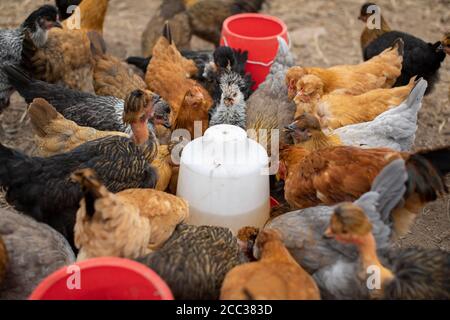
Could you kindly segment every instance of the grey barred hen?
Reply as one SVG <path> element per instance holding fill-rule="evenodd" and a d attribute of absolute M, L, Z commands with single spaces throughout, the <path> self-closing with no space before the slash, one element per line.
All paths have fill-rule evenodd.
<path fill-rule="evenodd" d="M 210 300 L 219 298 L 221 286 L 225 276 L 232 268 L 246 261 L 245 257 L 237 240 L 229 229 L 211 226 L 195 226 L 180 224 L 166 243 L 158 251 L 136 260 L 139 262 L 145 264 L 161 276 L 166 282 L 174 295 L 175 299 L 188 300 Z"/>
<path fill-rule="evenodd" d="M 339 243 L 331 239 L 327 239 L 323 237 L 335 207 L 319 206 L 283 214 L 270 222 L 265 227 L 278 230 L 282 235 L 284 243 L 298 263 L 313 275 L 321 291 L 322 297 L 326 299 L 343 299 L 370 298 L 366 287 L 361 285 L 360 279 L 356 276 L 359 270 L 358 253 L 354 246 Z M 383 169 L 373 182 L 371 191 L 364 194 L 353 204 L 363 210 L 372 224 L 374 237 L 379 250 L 388 250 L 394 237 L 404 232 L 398 216 L 392 216 L 391 211 L 401 204 L 412 188 L 422 189 L 425 193 L 427 181 L 431 181 L 435 178 L 432 173 L 423 172 L 421 177 L 417 176 L 415 172 L 419 165 L 405 165 L 404 160 L 395 160 Z"/>
<path fill-rule="evenodd" d="M 129 188 L 155 188 L 157 177 L 155 170 L 150 164 L 156 156 L 157 150 L 157 143 L 147 128 L 147 123 L 151 116 L 154 109 L 151 105 L 152 97 L 139 90 L 131 94 L 127 101 L 123 119 L 131 124 L 133 131 L 132 138 L 117 136 L 110 136 L 85 143 L 69 152 L 52 156 L 47 158 L 35 157 L 30 157 L 18 151 L 6 147 L 0 144 L 0 186 L 6 190 L 6 201 L 20 211 L 50 225 L 65 236 L 72 245 L 76 211 L 83 194 L 79 184 L 70 181 L 70 175 L 78 169 L 91 168 L 97 172 L 101 180 L 110 191 L 115 193 Z"/>
<path fill-rule="evenodd" d="M 275 60 L 266 79 L 258 88 L 247 101 L 247 130 L 254 130 L 257 132 L 262 129 L 267 130 L 267 145 L 270 156 L 270 149 L 272 138 L 272 134 L 271 130 L 278 130 L 280 139 L 280 143 L 286 144 L 290 142 L 290 136 L 285 134 L 283 128 L 293 121 L 296 107 L 293 102 L 288 100 L 288 90 L 285 83 L 285 78 L 287 70 L 295 64 L 293 57 L 285 40 L 278 37 L 279 46 L 277 55 Z"/>
<path fill-rule="evenodd" d="M 0 111 L 9 106 L 11 94 L 15 91 L 3 70 L 3 66 L 14 65 L 19 66 L 22 58 L 22 43 L 26 33 L 28 33 L 32 41 L 37 47 L 41 47 L 46 43 L 48 35 L 48 30 L 54 27 L 61 27 L 61 26 L 58 20 L 58 12 L 55 6 L 46 5 L 39 8 L 29 15 L 19 28 L 7 30 L 0 30 Z"/>
<path fill-rule="evenodd" d="M 100 96 L 67 88 L 62 86 L 32 79 L 17 67 L 6 67 L 5 71 L 11 83 L 27 103 L 31 103 L 35 98 L 42 98 L 49 102 L 53 107 L 67 119 L 75 122 L 81 126 L 91 127 L 98 130 L 107 131 L 117 131 L 131 133 L 131 127 L 122 121 L 122 117 L 124 109 L 124 100 L 111 96 Z M 158 116 L 164 117 L 164 114 L 170 113 L 170 106 L 162 99 L 157 95 L 153 95 L 155 110 Z M 149 121 L 149 129 L 153 130 L 153 125 Z M 170 126 L 167 119 L 165 126 Z"/>
<path fill-rule="evenodd" d="M 63 266 L 71 264 L 75 262 L 75 256 L 68 243 L 63 236 L 46 224 L 40 223 L 29 217 L 9 209 L 0 209 L 0 238 L 2 238 L 8 255 L 8 260 L 6 272 L 3 283 L 0 282 L 0 300 L 5 299 L 18 299 L 22 300 L 27 299 L 38 284 L 46 277 Z"/>

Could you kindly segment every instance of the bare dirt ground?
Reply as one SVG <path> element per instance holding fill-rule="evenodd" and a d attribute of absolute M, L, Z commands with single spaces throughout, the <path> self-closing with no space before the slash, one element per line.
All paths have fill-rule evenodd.
<path fill-rule="evenodd" d="M 280 17 L 287 23 L 293 43 L 292 49 L 296 55 L 299 64 L 324 67 L 339 64 L 352 64 L 362 61 L 359 37 L 363 26 L 357 19 L 360 7 L 364 0 L 342 0 L 338 1 L 316 0 L 267 0 L 264 12 Z M 411 33 L 430 42 L 438 41 L 446 31 L 450 31 L 450 0 L 380 0 L 376 2 L 382 7 L 384 15 L 392 28 Z M 105 26 L 105 36 L 110 52 L 122 58 L 140 54 L 140 36 L 155 8 L 160 4 L 160 0 L 111 0 Z M 425 98 L 419 117 L 419 127 L 416 139 L 416 149 L 440 146 L 450 143 L 450 104 L 448 100 L 448 93 L 450 82 L 450 59 L 447 58 L 440 71 L 441 79 L 433 93 Z M 404 246 L 438 247 L 450 251 L 450 196 L 427 206 L 416 222 L 410 233 L 399 241 L 399 245 Z M 34 148 L 30 127 L 24 113 L 26 106 L 22 99 L 15 93 L 10 107 L 0 118 L 6 133 L 1 142 L 17 148 L 31 154 Z M 48 0 L 0 0 L 0 28 L 8 28 L 18 26 L 31 11 L 41 4 L 52 2 Z M 193 47 L 199 49 L 210 48 L 209 45 L 195 38 Z"/>

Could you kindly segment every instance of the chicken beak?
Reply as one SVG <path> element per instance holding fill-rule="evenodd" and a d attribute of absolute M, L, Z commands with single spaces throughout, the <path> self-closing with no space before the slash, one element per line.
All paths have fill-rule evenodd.
<path fill-rule="evenodd" d="M 63 28 L 62 24 L 58 21 L 56 21 L 52 23 L 52 27 L 58 28 L 62 29 Z"/>
<path fill-rule="evenodd" d="M 328 227 L 325 231 L 323 235 L 323 238 L 326 239 L 333 239 L 333 233 L 331 229 L 331 227 Z"/>
<path fill-rule="evenodd" d="M 231 107 L 233 104 L 233 100 L 229 98 L 225 98 L 224 100 L 224 104 L 228 107 Z"/>
<path fill-rule="evenodd" d="M 278 182 L 282 180 L 281 176 L 278 172 L 275 176 L 276 181 Z"/>
<path fill-rule="evenodd" d="M 296 126 L 295 128 L 295 124 L 291 124 L 289 125 L 284 127 L 284 132 L 289 133 L 295 132 Z"/>
<path fill-rule="evenodd" d="M 163 120 L 162 124 L 165 128 L 169 129 L 171 128 L 171 124 L 169 119 L 164 119 L 164 122 Z"/>

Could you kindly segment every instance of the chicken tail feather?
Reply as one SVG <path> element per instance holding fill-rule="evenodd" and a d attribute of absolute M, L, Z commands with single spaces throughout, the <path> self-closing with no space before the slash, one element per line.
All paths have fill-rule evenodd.
<path fill-rule="evenodd" d="M 402 56 L 404 55 L 404 43 L 403 39 L 399 38 L 398 38 L 393 42 L 392 47 L 393 49 L 397 49 L 399 55 Z"/>
<path fill-rule="evenodd" d="M 94 57 L 97 56 L 102 56 L 106 53 L 107 49 L 106 43 L 105 42 L 101 34 L 95 31 L 89 31 L 87 34 L 90 41 L 90 48 L 92 53 Z"/>
<path fill-rule="evenodd" d="M 427 81 L 422 78 L 421 78 L 417 80 L 416 79 L 414 87 L 407 99 L 406 104 L 409 106 L 411 106 L 418 103 L 421 103 L 423 97 L 426 91 L 428 85 Z"/>
<path fill-rule="evenodd" d="M 47 128 L 53 120 L 57 119 L 59 114 L 53 106 L 44 99 L 40 98 L 36 98 L 30 105 L 28 110 L 28 114 L 30 118 L 30 121 L 34 131 L 38 136 L 43 138 L 47 136 Z"/>
<path fill-rule="evenodd" d="M 406 163 L 408 174 L 406 198 L 414 193 L 418 194 L 422 202 L 428 202 L 436 200 L 438 196 L 449 192 L 445 182 L 445 177 L 450 171 L 450 147 L 445 147 L 437 149 L 418 152 L 410 156 Z"/>
<path fill-rule="evenodd" d="M 391 212 L 398 204 L 402 200 L 406 190 L 405 183 L 407 179 L 407 175 L 404 159 L 397 159 L 392 162 L 383 169 L 373 181 L 371 191 L 376 191 L 379 195 L 378 200 L 377 209 L 381 216 L 383 221 L 387 221 Z"/>
<path fill-rule="evenodd" d="M 14 88 L 20 93 L 30 86 L 31 82 L 33 81 L 31 77 L 23 70 L 17 66 L 9 65 L 5 66 L 3 70 L 6 74 L 8 78 L 9 83 L 11 83 Z"/>
<path fill-rule="evenodd" d="M 109 193 L 105 186 L 101 183 L 96 174 L 92 169 L 82 169 L 74 172 L 71 176 L 72 181 L 79 183 L 81 186 L 86 204 L 86 212 L 89 217 L 92 217 L 95 213 L 95 201 L 100 198 L 106 197 Z"/>
<path fill-rule="evenodd" d="M 169 44 L 173 44 L 172 39 L 172 37 L 170 25 L 169 21 L 166 21 L 164 25 L 163 32 L 163 36 L 168 40 Z"/>
<path fill-rule="evenodd" d="M 148 65 L 149 65 L 151 58 L 151 57 L 146 58 L 142 57 L 132 56 L 130 58 L 129 56 L 126 60 L 127 63 L 135 66 L 143 72 L 146 73 Z"/>

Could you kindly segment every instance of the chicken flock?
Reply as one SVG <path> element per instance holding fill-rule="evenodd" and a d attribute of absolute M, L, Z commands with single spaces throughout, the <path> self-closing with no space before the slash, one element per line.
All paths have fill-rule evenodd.
<path fill-rule="evenodd" d="M 356 65 L 340 65 L 327 68 L 303 66 L 296 62 L 285 40 L 278 38 L 278 52 L 265 81 L 254 92 L 252 76 L 244 71 L 248 53 L 219 45 L 221 27 L 225 18 L 237 13 L 261 11 L 264 0 L 165 0 L 151 19 L 142 37 L 142 57 L 129 57 L 125 62 L 110 54 L 101 34 L 109 0 L 84 0 L 80 1 L 56 1 L 56 6 L 46 5 L 36 9 L 16 30 L 0 30 L 0 110 L 7 109 L 12 92 L 18 92 L 29 105 L 28 112 L 38 153 L 31 156 L 0 143 L 0 184 L 9 207 L 0 210 L 0 299 L 26 299 L 41 280 L 57 269 L 85 259 L 113 256 L 136 260 L 157 272 L 168 285 L 177 299 L 450 299 L 450 253 L 439 249 L 397 248 L 393 242 L 409 230 L 424 206 L 449 192 L 445 179 L 450 171 L 450 146 L 412 152 L 422 100 L 438 79 L 439 66 L 450 51 L 450 34 L 435 43 L 428 43 L 407 33 L 391 30 L 384 17 L 379 29 L 365 28 L 360 36 L 364 62 Z M 268 130 L 268 145 L 272 146 L 272 130 L 279 130 L 278 154 L 268 149 L 271 159 L 280 156 L 277 175 L 270 176 L 272 196 L 279 201 L 263 229 L 245 226 L 235 235 L 224 227 L 188 225 L 189 204 L 176 195 L 178 167 L 170 155 L 187 139 L 203 134 L 207 128 L 219 124 L 231 124 L 253 132 L 263 129 Z M 193 34 L 216 45 L 215 51 L 192 51 L 189 44 Z M 79 4 L 80 26 L 75 29 L 67 8 Z M 379 269 L 380 286 L 367 285 L 370 267 Z M 375 3 L 362 5 L 360 19 L 367 23 Z M 183 141 L 172 140 L 172 132 L 185 129 Z M 200 129 L 193 124 L 201 121 Z"/>

